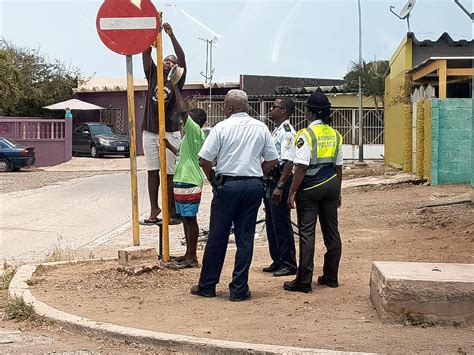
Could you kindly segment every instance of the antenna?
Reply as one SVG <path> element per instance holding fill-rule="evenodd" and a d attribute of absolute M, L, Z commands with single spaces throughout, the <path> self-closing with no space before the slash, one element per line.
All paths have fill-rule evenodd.
<path fill-rule="evenodd" d="M 470 17 L 473 22 L 474 20 L 474 13 L 470 13 L 460 2 L 459 0 L 454 0 L 457 5 Z"/>
<path fill-rule="evenodd" d="M 203 38 L 197 38 L 200 40 L 206 42 L 206 68 L 205 75 L 202 71 L 200 74 L 205 78 L 205 82 L 206 84 L 209 80 L 209 106 L 210 108 L 210 103 L 212 99 L 212 81 L 215 69 L 212 62 L 213 58 L 213 47 L 217 45 L 218 41 L 218 37 L 216 36 L 211 40 Z"/>
<path fill-rule="evenodd" d="M 413 9 L 416 3 L 416 0 L 408 0 L 408 2 L 402 9 L 398 15 L 394 10 L 393 12 L 394 6 L 390 6 L 390 12 L 391 12 L 397 17 L 402 20 L 407 19 L 408 28 L 408 32 L 411 32 L 409 19 L 410 15 L 410 13 Z"/>

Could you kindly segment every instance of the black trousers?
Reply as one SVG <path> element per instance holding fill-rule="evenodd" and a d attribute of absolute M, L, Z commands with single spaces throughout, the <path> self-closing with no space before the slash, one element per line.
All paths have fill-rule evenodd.
<path fill-rule="evenodd" d="M 325 246 L 327 250 L 324 256 L 323 276 L 327 282 L 338 282 L 338 271 L 342 248 L 342 245 L 338 228 L 338 199 L 340 195 L 340 180 L 336 176 L 333 179 L 315 188 L 305 191 L 298 191 L 296 198 L 298 224 L 300 236 L 299 243 L 300 248 L 299 263 L 297 274 L 297 281 L 304 283 L 311 284 L 314 267 L 315 237 L 317 219 L 319 215 L 321 229 Z"/>
<path fill-rule="evenodd" d="M 210 228 L 202 263 L 199 284 L 200 289 L 206 292 L 214 292 L 219 281 L 227 249 L 230 230 L 233 222 L 237 251 L 236 251 L 232 281 L 229 285 L 230 295 L 237 298 L 244 296 L 249 289 L 248 282 L 249 269 L 252 261 L 257 214 L 263 195 L 263 188 L 261 180 L 256 178 L 233 181 L 226 181 L 221 189 L 213 189 L 214 196 L 211 205 Z"/>
<path fill-rule="evenodd" d="M 285 185 L 282 191 L 282 201 L 278 204 L 272 203 L 271 198 L 272 194 L 276 187 L 276 183 L 272 181 L 267 183 L 268 192 L 264 199 L 265 209 L 265 221 L 270 254 L 274 264 L 286 267 L 291 270 L 296 270 L 296 256 L 294 237 L 290 215 L 290 210 L 287 203 L 288 197 L 288 190 L 289 186 Z"/>

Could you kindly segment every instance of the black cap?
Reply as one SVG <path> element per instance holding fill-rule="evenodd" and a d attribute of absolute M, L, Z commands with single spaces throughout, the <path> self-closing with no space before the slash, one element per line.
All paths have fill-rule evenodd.
<path fill-rule="evenodd" d="M 305 106 L 312 108 L 319 109 L 329 108 L 332 106 L 331 105 L 328 99 L 324 93 L 320 92 L 313 92 L 308 98 L 305 104 Z"/>

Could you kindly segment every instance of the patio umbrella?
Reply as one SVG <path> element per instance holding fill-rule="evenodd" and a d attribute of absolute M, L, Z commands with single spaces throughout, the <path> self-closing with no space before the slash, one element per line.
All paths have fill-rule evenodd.
<path fill-rule="evenodd" d="M 53 110 L 65 110 L 67 107 L 71 110 L 97 110 L 104 109 L 106 108 L 93 104 L 89 103 L 76 99 L 71 99 L 69 100 L 57 103 L 47 106 L 43 107 L 46 109 Z"/>

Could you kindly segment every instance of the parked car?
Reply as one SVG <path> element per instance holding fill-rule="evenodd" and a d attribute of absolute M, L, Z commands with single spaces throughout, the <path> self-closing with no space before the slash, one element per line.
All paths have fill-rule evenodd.
<path fill-rule="evenodd" d="M 10 139 L 0 137 L 0 172 L 17 171 L 24 167 L 30 166 L 34 164 L 36 159 L 35 154 L 35 147 L 30 147 L 26 148 L 21 145 Z"/>
<path fill-rule="evenodd" d="M 94 157 L 100 157 L 103 155 L 123 155 L 128 158 L 130 155 L 130 147 L 128 137 L 113 125 L 101 123 L 84 123 L 76 126 L 73 130 L 72 152 L 74 156 L 81 153 L 87 153 Z"/>

